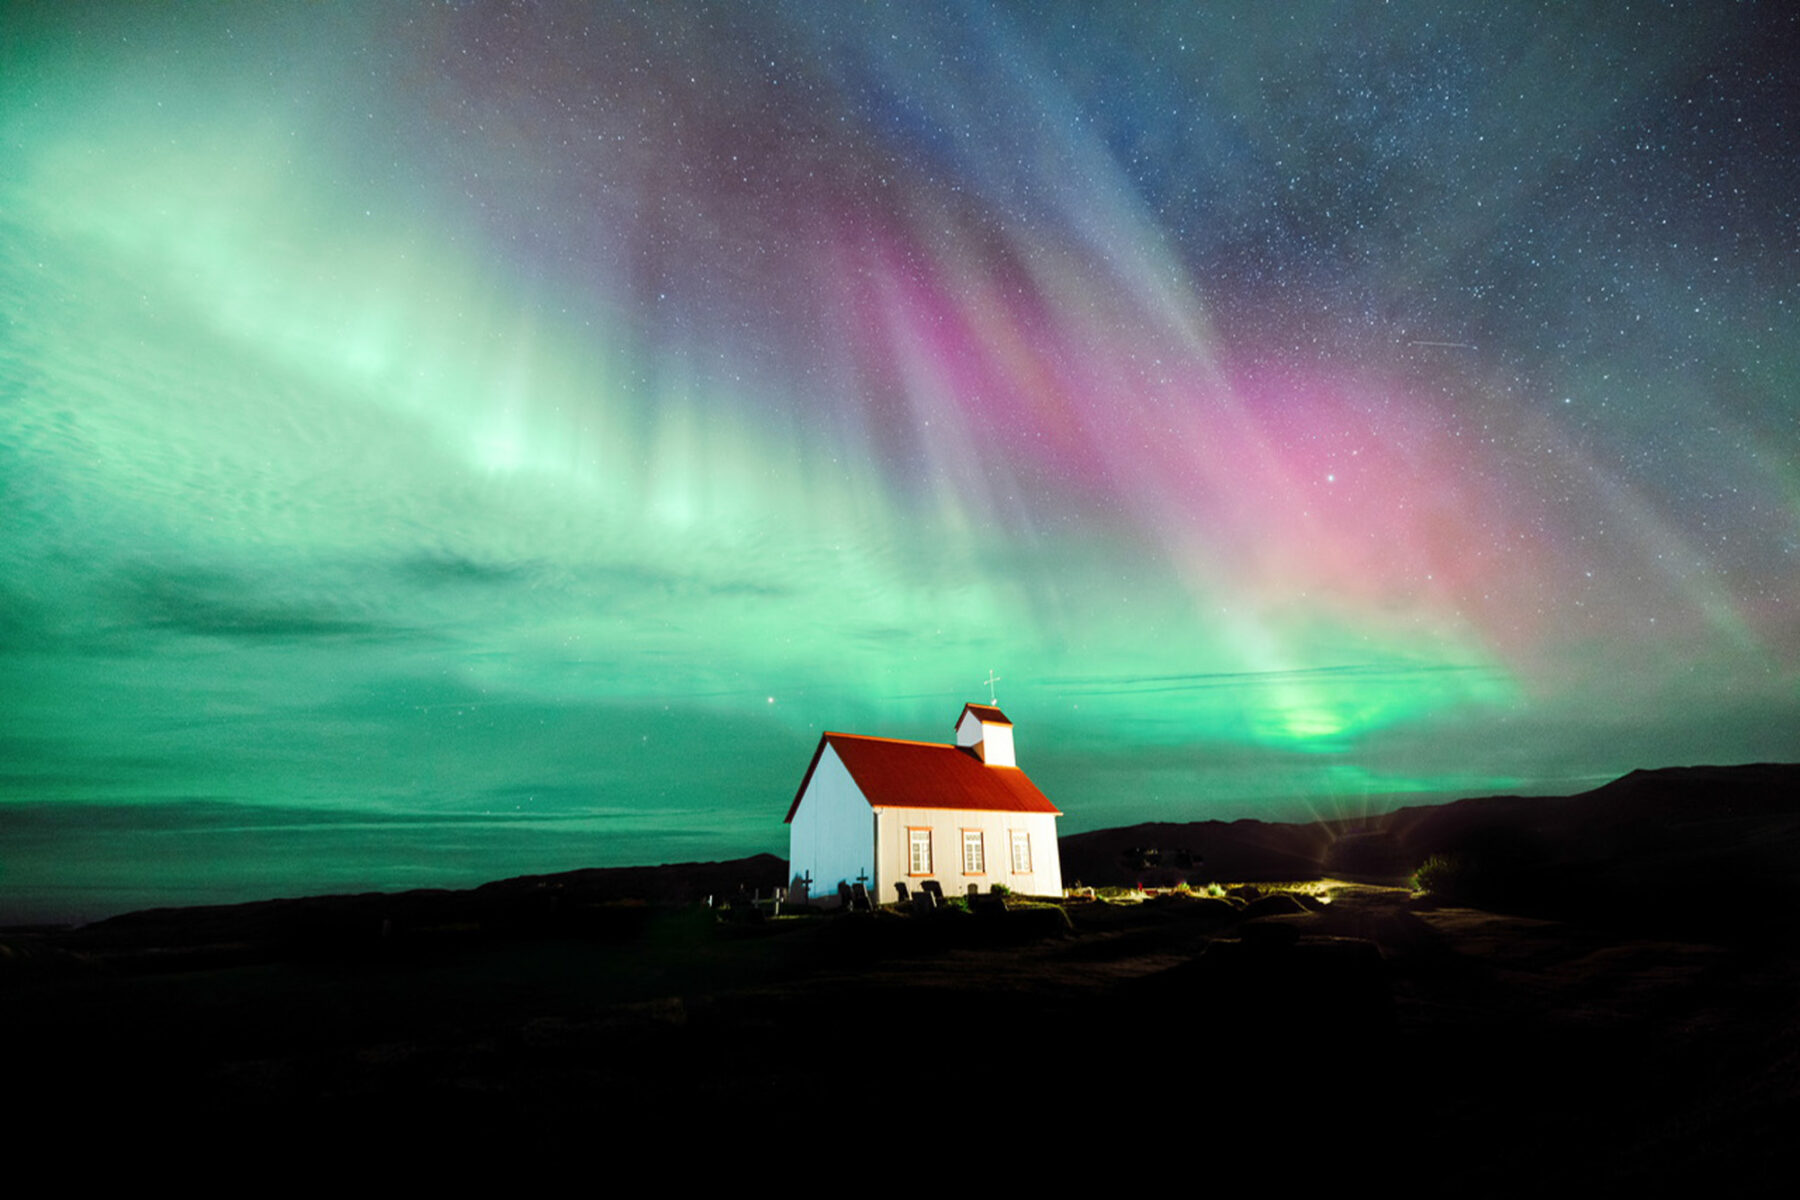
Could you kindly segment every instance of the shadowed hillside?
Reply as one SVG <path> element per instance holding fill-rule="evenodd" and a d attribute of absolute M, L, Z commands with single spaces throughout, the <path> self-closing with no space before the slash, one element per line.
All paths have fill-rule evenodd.
<path fill-rule="evenodd" d="M 1800 879 L 1800 764 L 1639 770 L 1598 788 L 1570 797 L 1486 796 L 1430 807 L 1412 807 L 1357 820 L 1301 825 L 1253 821 L 1147 824 L 1062 838 L 1064 878 L 1089 884 L 1166 885 L 1181 881 L 1303 879 L 1325 874 L 1402 878 L 1436 855 L 1460 869 L 1465 899 L 1527 915 L 1571 916 L 1673 928 L 1737 929 L 1751 935 L 1791 936 L 1784 915 Z"/>

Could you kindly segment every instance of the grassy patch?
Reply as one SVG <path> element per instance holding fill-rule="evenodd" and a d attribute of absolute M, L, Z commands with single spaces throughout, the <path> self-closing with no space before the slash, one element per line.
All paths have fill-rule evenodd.
<path fill-rule="evenodd" d="M 1411 881 L 1414 892 L 1428 893 L 1437 898 L 1455 903 L 1472 901 L 1482 894 L 1482 871 L 1477 861 L 1463 854 L 1446 853 L 1430 855 L 1413 873 Z"/>

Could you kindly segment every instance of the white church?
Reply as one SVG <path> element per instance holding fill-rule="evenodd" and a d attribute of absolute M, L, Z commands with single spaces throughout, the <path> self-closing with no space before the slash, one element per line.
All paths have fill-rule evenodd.
<path fill-rule="evenodd" d="M 1015 763 L 1012 723 L 996 706 L 966 703 L 955 725 L 955 745 L 824 732 L 789 810 L 791 898 L 837 903 L 839 884 L 864 883 L 872 900 L 890 904 L 898 898 L 897 882 L 916 890 L 928 880 L 936 880 L 947 896 L 990 891 L 998 884 L 1016 893 L 1059 896 L 1063 890 L 1055 822 L 1060 813 Z"/>

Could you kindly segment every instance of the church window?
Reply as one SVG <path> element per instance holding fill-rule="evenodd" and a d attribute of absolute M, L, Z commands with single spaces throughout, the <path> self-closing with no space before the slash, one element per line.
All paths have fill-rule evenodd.
<path fill-rule="evenodd" d="M 1032 872 L 1030 838 L 1028 831 L 1014 830 L 1011 834 L 1012 871 L 1017 874 L 1028 874 Z"/>
<path fill-rule="evenodd" d="M 917 828 L 909 827 L 909 873 L 913 875 L 928 875 L 932 873 L 931 829 L 927 828 Z"/>
<path fill-rule="evenodd" d="M 963 874 L 983 874 L 985 870 L 983 835 L 980 830 L 964 830 L 962 834 L 963 840 Z"/>

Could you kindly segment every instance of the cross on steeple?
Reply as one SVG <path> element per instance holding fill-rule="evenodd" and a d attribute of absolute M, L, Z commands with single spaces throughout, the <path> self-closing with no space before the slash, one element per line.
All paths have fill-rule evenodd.
<path fill-rule="evenodd" d="M 990 705 L 996 705 L 997 701 L 994 690 L 994 684 L 1000 680 L 1000 677 L 996 676 L 991 667 L 988 680 L 983 681 L 989 689 L 990 693 Z"/>

